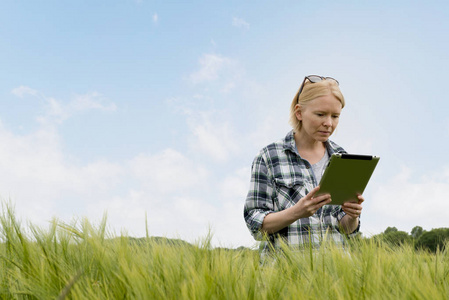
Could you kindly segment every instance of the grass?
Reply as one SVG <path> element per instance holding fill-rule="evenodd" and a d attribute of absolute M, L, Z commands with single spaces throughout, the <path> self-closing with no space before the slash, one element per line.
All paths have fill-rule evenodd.
<path fill-rule="evenodd" d="M 15 219 L 14 212 L 5 206 L 0 221 L 0 299 L 7 299 L 449 299 L 449 259 L 446 252 L 431 253 L 414 250 L 412 246 L 391 247 L 371 240 L 360 240 L 352 242 L 346 253 L 327 244 L 311 255 L 307 252 L 297 252 L 287 248 L 264 264 L 260 265 L 257 251 L 249 249 L 212 249 L 208 236 L 194 246 L 183 241 L 149 237 L 138 239 L 122 236 L 113 236 L 106 231 L 106 218 L 96 226 L 85 220 L 68 224 L 53 220 L 46 230 L 29 225 L 25 228 Z"/>

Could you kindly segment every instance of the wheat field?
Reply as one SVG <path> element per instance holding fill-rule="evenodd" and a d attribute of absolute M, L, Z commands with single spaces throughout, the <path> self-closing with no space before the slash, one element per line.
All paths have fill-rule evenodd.
<path fill-rule="evenodd" d="M 136 239 L 122 235 L 116 236 L 108 233 L 105 218 L 96 227 L 86 219 L 68 224 L 53 220 L 48 228 L 42 229 L 29 224 L 25 226 L 15 219 L 13 210 L 5 207 L 0 222 L 0 299 L 449 299 L 449 259 L 446 251 L 439 251 L 435 254 L 416 250 L 409 246 L 391 248 L 384 244 L 367 239 L 351 241 L 345 252 L 326 244 L 317 251 L 296 251 L 286 248 L 261 264 L 257 250 L 244 248 L 232 249 L 210 247 L 211 236 L 207 236 L 194 245 L 178 240 L 150 237 Z"/>

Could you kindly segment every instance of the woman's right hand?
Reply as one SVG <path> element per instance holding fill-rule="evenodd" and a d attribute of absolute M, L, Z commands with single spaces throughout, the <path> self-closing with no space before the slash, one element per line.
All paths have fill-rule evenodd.
<path fill-rule="evenodd" d="M 304 197 L 299 200 L 293 207 L 295 215 L 298 215 L 297 219 L 309 217 L 313 215 L 317 210 L 323 206 L 328 204 L 331 202 L 331 198 L 330 194 L 324 194 L 317 196 L 314 195 L 319 191 L 320 187 L 319 185 L 313 189 Z"/>
<path fill-rule="evenodd" d="M 325 194 L 321 195 L 315 197 L 315 194 L 319 191 L 319 187 L 316 187 L 306 195 L 306 196 L 302 198 L 293 206 L 281 211 L 268 214 L 264 218 L 261 230 L 269 234 L 275 233 L 280 230 L 291 224 L 300 218 L 304 218 L 312 216 L 318 209 L 325 205 L 330 203 L 331 199 L 329 194 Z"/>

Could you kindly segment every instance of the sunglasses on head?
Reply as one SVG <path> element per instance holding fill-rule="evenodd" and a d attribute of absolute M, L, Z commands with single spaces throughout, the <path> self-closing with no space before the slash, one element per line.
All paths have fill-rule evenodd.
<path fill-rule="evenodd" d="M 297 98 L 297 104 L 299 100 L 299 95 L 300 95 L 303 89 L 304 85 L 307 79 L 308 80 L 312 83 L 316 83 L 325 80 L 331 80 L 337 83 L 338 86 L 339 84 L 339 82 L 335 79 L 331 77 L 325 77 L 317 75 L 310 75 L 305 77 L 300 87 Z"/>

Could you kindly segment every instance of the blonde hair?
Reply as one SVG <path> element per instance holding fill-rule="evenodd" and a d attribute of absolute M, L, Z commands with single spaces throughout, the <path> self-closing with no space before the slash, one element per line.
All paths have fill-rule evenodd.
<path fill-rule="evenodd" d="M 306 80 L 303 87 L 298 99 L 299 88 L 292 101 L 290 109 L 290 123 L 293 128 L 295 132 L 299 132 L 302 126 L 302 122 L 297 119 L 296 114 L 297 110 L 300 108 L 295 105 L 299 104 L 304 107 L 311 101 L 319 97 L 324 96 L 331 94 L 338 100 L 342 103 L 342 109 L 345 105 L 344 97 L 337 83 L 333 80 L 323 80 L 316 83 L 312 83 L 308 80 Z"/>

